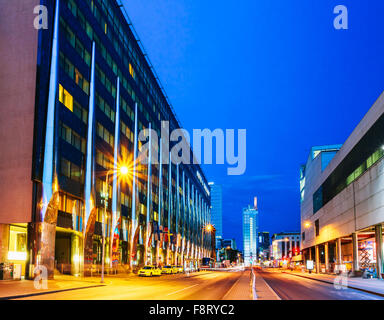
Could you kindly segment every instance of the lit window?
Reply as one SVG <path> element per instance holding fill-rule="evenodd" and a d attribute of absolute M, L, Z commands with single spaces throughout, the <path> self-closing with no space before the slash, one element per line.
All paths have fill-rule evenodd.
<path fill-rule="evenodd" d="M 67 108 L 73 112 L 73 96 L 65 89 L 63 87 L 60 83 L 59 86 L 59 101 L 64 104 Z"/>
<path fill-rule="evenodd" d="M 10 226 L 9 243 L 8 259 L 12 261 L 12 260 L 19 261 L 25 261 L 27 257 L 27 229 L 22 227 L 14 226 Z"/>

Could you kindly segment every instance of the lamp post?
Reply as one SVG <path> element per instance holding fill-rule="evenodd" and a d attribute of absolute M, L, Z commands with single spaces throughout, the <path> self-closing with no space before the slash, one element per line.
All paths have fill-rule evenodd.
<path fill-rule="evenodd" d="M 209 232 L 211 232 L 213 227 L 211 224 L 206 224 L 208 225 L 203 226 L 202 231 L 202 251 L 204 255 L 204 231 Z"/>
<path fill-rule="evenodd" d="M 108 188 L 109 184 L 109 175 L 112 171 L 110 169 L 107 173 L 106 177 L 106 181 L 104 189 L 104 209 L 102 222 L 103 226 L 102 231 L 103 235 L 102 236 L 102 266 L 101 283 L 104 283 L 105 255 L 105 217 L 107 213 L 107 203 L 109 196 L 109 192 Z M 117 170 L 117 174 L 119 174 L 123 176 L 127 175 L 129 171 L 127 166 L 123 165 Z M 112 241 L 112 239 L 109 240 Z"/>

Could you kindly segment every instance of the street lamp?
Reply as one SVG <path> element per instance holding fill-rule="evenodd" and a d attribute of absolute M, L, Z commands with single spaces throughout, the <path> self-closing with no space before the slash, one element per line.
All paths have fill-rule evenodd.
<path fill-rule="evenodd" d="M 308 221 L 307 220 L 304 224 L 305 229 L 306 228 L 309 228 L 311 225 L 312 224 Z"/>
<path fill-rule="evenodd" d="M 115 170 L 109 170 L 106 175 L 106 182 L 105 184 L 103 193 L 104 197 L 104 210 L 102 222 L 102 227 L 103 225 L 102 231 L 103 235 L 102 236 L 102 266 L 101 283 L 104 283 L 105 255 L 105 217 L 107 214 L 107 203 L 109 196 L 109 192 L 108 188 L 109 184 L 109 174 L 112 172 L 118 174 L 116 175 L 125 176 L 128 174 L 129 170 L 127 166 L 123 165 L 116 170 L 116 173 Z M 109 240 L 112 241 L 112 239 Z"/>
<path fill-rule="evenodd" d="M 202 247 L 204 253 L 204 231 L 209 232 L 209 233 L 213 230 L 213 226 L 210 224 L 208 224 L 202 227 Z"/>

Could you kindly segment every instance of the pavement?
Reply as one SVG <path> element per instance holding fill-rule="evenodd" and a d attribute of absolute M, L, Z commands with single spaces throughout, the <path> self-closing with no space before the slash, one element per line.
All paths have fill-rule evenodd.
<path fill-rule="evenodd" d="M 280 299 L 285 300 L 384 300 L 382 296 L 355 289 L 341 285 L 342 283 L 337 282 L 335 286 L 334 281 L 319 281 L 318 278 L 304 276 L 298 272 L 282 272 L 278 270 L 257 270 L 256 274 L 263 278 L 264 280 Z"/>
<path fill-rule="evenodd" d="M 316 280 L 338 285 L 345 286 L 350 288 L 364 291 L 370 293 L 372 293 L 384 296 L 384 281 L 376 278 L 368 279 L 364 279 L 360 277 L 343 277 L 331 274 L 322 274 L 312 273 L 310 274 L 306 272 L 290 271 L 284 271 L 285 273 Z"/>
<path fill-rule="evenodd" d="M 0 299 L 47 300 L 201 300 L 246 299 L 244 292 L 248 292 L 247 299 L 250 299 L 249 293 L 250 275 L 249 271 L 238 271 L 224 272 L 205 271 L 189 274 L 163 275 L 160 277 L 150 277 L 146 278 L 135 275 L 109 275 L 105 277 L 105 283 L 101 285 L 99 277 L 81 279 L 69 276 L 64 276 L 56 277 L 55 280 L 48 280 L 48 289 L 36 289 L 32 281 L 28 280 L 14 281 L 0 281 Z"/>

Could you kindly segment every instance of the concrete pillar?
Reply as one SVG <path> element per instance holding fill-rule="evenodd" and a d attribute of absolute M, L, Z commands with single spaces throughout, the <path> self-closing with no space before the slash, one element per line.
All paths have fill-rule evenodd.
<path fill-rule="evenodd" d="M 320 271 L 320 262 L 319 251 L 319 247 L 317 244 L 315 247 L 315 259 L 316 269 L 316 273 L 319 273 Z"/>
<path fill-rule="evenodd" d="M 338 265 L 341 265 L 343 261 L 342 260 L 342 253 L 341 246 L 342 246 L 341 242 L 341 238 L 338 238 L 336 241 L 336 256 L 337 256 L 336 260 Z"/>
<path fill-rule="evenodd" d="M 382 225 L 376 225 L 375 228 L 376 251 L 377 271 L 377 275 L 379 279 L 382 279 L 383 267 L 383 242 L 382 229 Z"/>
<path fill-rule="evenodd" d="M 285 241 L 284 244 L 284 256 L 287 257 L 288 253 L 288 241 Z"/>
<path fill-rule="evenodd" d="M 352 272 L 359 271 L 359 263 L 358 246 L 358 238 L 357 233 L 352 233 L 352 251 L 353 249 L 352 256 L 353 260 L 352 267 Z"/>
<path fill-rule="evenodd" d="M 312 260 L 312 247 L 310 247 L 309 250 L 309 260 Z"/>
<path fill-rule="evenodd" d="M 329 245 L 327 241 L 324 245 L 325 261 L 325 266 L 326 272 L 329 272 Z"/>
<path fill-rule="evenodd" d="M 9 237 L 9 225 L 7 224 L 0 224 L 0 263 L 5 262 L 6 262 L 8 257 Z"/>

